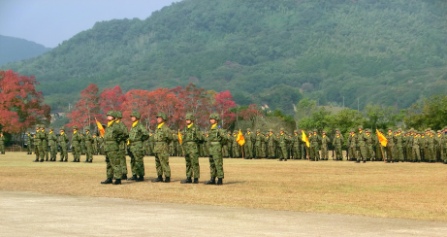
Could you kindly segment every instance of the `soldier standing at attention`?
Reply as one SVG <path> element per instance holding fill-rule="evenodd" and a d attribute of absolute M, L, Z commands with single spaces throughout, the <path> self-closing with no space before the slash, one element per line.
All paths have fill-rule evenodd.
<path fill-rule="evenodd" d="M 362 126 L 358 126 L 357 142 L 358 151 L 357 156 L 357 162 L 366 161 L 368 155 L 367 152 L 365 140 Z"/>
<path fill-rule="evenodd" d="M 140 181 L 144 181 L 145 172 L 144 163 L 144 142 L 149 139 L 149 134 L 146 128 L 139 121 L 141 117 L 140 113 L 136 111 L 131 113 L 131 117 L 132 125 L 129 132 L 129 139 L 128 143 L 129 155 L 131 158 L 131 164 L 132 178 L 129 179 L 139 182 Z"/>
<path fill-rule="evenodd" d="M 335 152 L 335 160 L 342 160 L 342 148 L 344 141 L 344 139 L 342 135 L 341 134 L 339 129 L 336 129 L 336 133 L 333 139 L 332 143 L 334 146 Z"/>
<path fill-rule="evenodd" d="M 85 135 L 84 135 L 86 150 L 86 158 L 85 162 L 90 163 L 92 163 L 93 157 L 93 138 L 88 127 L 87 127 L 83 130 L 85 130 Z"/>
<path fill-rule="evenodd" d="M 159 112 L 156 117 L 157 121 L 157 126 L 154 133 L 154 143 L 155 141 L 154 149 L 155 163 L 157 174 L 157 178 L 152 181 L 155 182 L 163 182 L 163 173 L 165 177 L 164 182 L 169 183 L 171 175 L 171 170 L 169 164 L 169 144 L 172 140 L 172 132 L 165 123 L 167 121 L 167 117 L 165 113 Z"/>
<path fill-rule="evenodd" d="M 54 129 L 52 128 L 50 128 L 50 130 L 48 134 L 48 138 L 50 149 L 50 161 L 56 161 L 57 149 L 57 137 L 55 133 L 54 135 Z"/>
<path fill-rule="evenodd" d="M 30 155 L 32 154 L 33 138 L 30 132 L 29 131 L 26 133 L 27 139 L 27 154 Z"/>
<path fill-rule="evenodd" d="M 128 130 L 127 128 L 121 120 L 122 118 L 122 113 L 119 111 L 115 111 L 116 115 L 115 121 L 114 123 L 119 126 L 120 129 L 122 130 L 123 134 L 121 137 L 121 141 L 119 147 L 119 151 L 121 164 L 122 170 L 122 178 L 123 180 L 127 180 L 127 175 L 128 173 L 126 159 L 126 144 L 128 137 Z"/>
<path fill-rule="evenodd" d="M 116 181 L 112 183 L 116 185 L 121 184 L 122 172 L 121 160 L 121 156 L 119 148 L 121 142 L 123 138 L 123 131 L 118 124 L 115 123 L 117 115 L 117 113 L 113 111 L 109 111 L 107 114 L 107 121 L 108 121 L 104 136 L 105 145 L 106 163 L 107 163 L 106 170 L 107 179 L 101 182 L 101 184 L 111 184 L 114 177 Z"/>
<path fill-rule="evenodd" d="M 294 130 L 294 134 L 292 138 L 293 143 L 292 144 L 292 153 L 293 159 L 301 159 L 301 145 L 300 147 L 301 139 L 301 134 L 297 131 L 299 130 Z"/>
<path fill-rule="evenodd" d="M 45 130 L 45 126 L 43 125 L 41 125 L 41 144 L 43 151 L 43 153 L 45 157 L 45 161 L 49 161 L 49 157 L 48 144 L 48 135 Z"/>
<path fill-rule="evenodd" d="M 373 146 L 376 142 L 375 143 L 375 138 L 371 136 L 371 131 L 368 129 L 366 129 L 365 132 L 364 139 L 366 147 L 367 153 L 367 158 L 371 161 L 373 161 L 375 158 L 375 154 Z M 365 159 L 364 157 L 363 162 L 366 162 L 366 158 Z"/>
<path fill-rule="evenodd" d="M 348 139 L 348 154 L 346 154 L 350 157 L 346 160 L 356 160 L 357 158 L 357 147 L 356 140 L 357 142 L 355 131 L 352 129 L 350 132 Z"/>
<path fill-rule="evenodd" d="M 261 133 L 260 129 L 258 129 L 256 130 L 255 141 L 255 158 L 258 159 L 263 158 L 262 151 L 262 143 L 264 143 L 265 138 L 263 134 Z"/>
<path fill-rule="evenodd" d="M 225 143 L 225 130 L 218 128 L 219 115 L 216 113 L 212 113 L 209 118 L 209 121 L 211 126 L 209 132 L 209 155 L 210 169 L 210 173 L 211 179 L 205 184 L 213 184 L 222 185 L 224 176 L 223 166 L 222 151 L 222 143 Z M 216 176 L 218 180 L 216 184 Z"/>
<path fill-rule="evenodd" d="M 386 152 L 386 161 L 387 163 L 392 162 L 394 162 L 394 136 L 392 130 L 393 129 L 388 129 L 388 133 L 385 136 L 388 142 L 387 141 Z"/>
<path fill-rule="evenodd" d="M 267 136 L 267 157 L 270 158 L 274 158 L 276 157 L 275 152 L 275 135 L 273 131 L 273 129 L 269 129 L 269 132 Z"/>
<path fill-rule="evenodd" d="M 330 142 L 330 140 L 328 136 L 327 136 L 325 131 L 322 131 L 321 144 L 321 160 L 328 160 L 328 145 Z"/>
<path fill-rule="evenodd" d="M 316 161 L 320 160 L 319 147 L 320 142 L 321 144 L 321 138 L 317 133 L 317 129 L 314 129 L 312 136 L 309 136 L 310 148 L 310 152 L 313 158 L 315 158 L 312 160 Z"/>
<path fill-rule="evenodd" d="M 39 125 L 36 125 L 36 133 L 34 135 L 34 139 L 33 137 L 34 143 L 34 147 L 36 158 L 34 161 L 35 162 L 39 162 L 39 158 L 40 156 L 39 152 L 40 146 L 41 141 L 38 135 L 40 132 Z"/>
<path fill-rule="evenodd" d="M 253 157 L 253 146 L 254 134 L 252 133 L 250 128 L 247 128 L 246 133 L 244 136 L 246 141 L 244 147 L 245 159 L 252 159 Z"/>
<path fill-rule="evenodd" d="M 198 127 L 194 124 L 195 118 L 191 113 L 187 113 L 185 117 L 186 121 L 186 126 L 183 131 L 183 143 L 182 143 L 185 155 L 186 171 L 186 180 L 181 181 L 181 183 L 193 183 L 197 184 L 200 177 L 199 152 L 198 147 L 198 143 L 204 140 L 203 136 Z M 194 180 L 191 179 L 194 178 Z"/>
<path fill-rule="evenodd" d="M 5 138 L 2 131 L 1 133 L 0 131 L 0 152 L 1 154 L 5 154 Z"/>
<path fill-rule="evenodd" d="M 68 137 L 65 132 L 65 128 L 63 127 L 60 128 L 60 133 L 58 138 L 58 142 L 61 150 L 60 155 L 60 162 L 67 162 L 68 159 L 67 146 L 69 140 Z"/>
<path fill-rule="evenodd" d="M 71 141 L 72 147 L 72 151 L 74 158 L 72 162 L 80 162 L 81 150 L 81 141 L 82 139 L 77 127 L 78 126 L 73 126 L 72 143 Z"/>
<path fill-rule="evenodd" d="M 400 128 L 395 132 L 394 136 L 395 150 L 395 157 L 394 157 L 396 161 L 404 162 L 403 147 L 403 140 L 402 131 Z"/>
<path fill-rule="evenodd" d="M 281 160 L 287 161 L 288 157 L 287 146 L 287 144 L 289 140 L 288 135 L 284 133 L 284 128 L 280 128 L 280 131 L 277 139 L 278 143 L 280 156 L 279 157 L 279 161 L 283 161 Z"/>

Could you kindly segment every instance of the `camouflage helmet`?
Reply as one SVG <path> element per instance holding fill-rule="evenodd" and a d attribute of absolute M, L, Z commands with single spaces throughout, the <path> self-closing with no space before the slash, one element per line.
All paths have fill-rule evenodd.
<path fill-rule="evenodd" d="M 116 115 L 113 110 L 109 110 L 111 111 L 108 111 L 106 115 L 109 116 L 111 116 L 115 118 Z"/>
<path fill-rule="evenodd" d="M 167 117 L 165 113 L 163 112 L 158 112 L 157 117 L 156 115 L 157 119 L 159 117 L 163 119 L 165 122 L 167 119 Z"/>
<path fill-rule="evenodd" d="M 79 128 L 77 126 L 73 126 L 72 128 L 73 130 L 77 130 Z"/>
<path fill-rule="evenodd" d="M 135 119 L 140 119 L 141 116 L 139 112 L 137 111 L 133 111 L 130 116 L 133 117 L 137 118 Z"/>
<path fill-rule="evenodd" d="M 216 113 L 211 113 L 209 117 L 209 119 L 213 119 L 218 120 L 220 119 L 220 116 Z"/>
<path fill-rule="evenodd" d="M 120 111 L 115 111 L 116 117 L 117 118 L 121 119 L 122 117 L 122 112 Z"/>
<path fill-rule="evenodd" d="M 62 126 L 62 128 L 61 126 L 59 130 L 61 130 L 65 131 L 65 127 Z"/>
<path fill-rule="evenodd" d="M 90 129 L 87 125 L 87 127 L 84 127 L 84 131 L 90 131 Z"/>
<path fill-rule="evenodd" d="M 188 113 L 185 115 L 185 119 L 187 120 L 191 120 L 194 121 L 195 119 L 194 115 L 192 113 Z"/>

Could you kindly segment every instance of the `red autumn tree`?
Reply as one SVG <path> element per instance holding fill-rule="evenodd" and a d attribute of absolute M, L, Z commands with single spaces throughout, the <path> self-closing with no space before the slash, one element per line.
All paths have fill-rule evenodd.
<path fill-rule="evenodd" d="M 168 119 L 168 123 L 172 126 L 173 129 L 179 128 L 179 125 L 182 121 L 182 115 L 184 118 L 183 111 L 183 107 L 180 100 L 177 97 L 174 92 L 168 89 L 164 88 L 159 88 L 150 92 L 148 96 L 149 98 L 149 104 L 152 106 L 151 111 L 152 115 L 148 115 L 152 118 L 155 127 L 155 117 L 158 112 L 163 112 L 167 115 Z"/>
<path fill-rule="evenodd" d="M 236 117 L 235 113 L 230 111 L 230 109 L 235 107 L 237 105 L 236 104 L 233 99 L 231 94 L 230 91 L 226 90 L 216 94 L 214 98 L 214 105 L 213 103 L 216 112 L 220 114 L 221 120 L 221 125 L 223 128 L 227 128 L 231 123 L 233 123 Z"/>
<path fill-rule="evenodd" d="M 183 107 L 183 111 L 185 114 L 189 112 L 193 114 L 196 119 L 195 123 L 201 127 L 206 127 L 208 124 L 208 118 L 210 106 L 210 96 L 205 89 L 196 87 L 195 85 L 190 83 L 187 87 L 177 87 L 172 90 L 177 96 L 181 103 Z M 180 128 L 184 128 L 184 122 L 180 124 Z M 180 113 L 181 111 L 177 111 Z M 183 116 L 184 119 L 184 113 Z M 182 117 L 182 115 L 179 116 Z"/>
<path fill-rule="evenodd" d="M 80 98 L 72 110 L 67 115 L 70 122 L 66 125 L 70 127 L 77 126 L 80 128 L 87 127 L 91 128 L 90 127 L 95 124 L 95 119 L 99 114 L 100 109 L 99 108 L 99 90 L 97 84 L 91 84 L 81 92 Z"/>
<path fill-rule="evenodd" d="M 24 132 L 27 129 L 38 123 L 49 123 L 51 118 L 50 115 L 50 106 L 43 104 L 43 97 L 41 92 L 37 92 L 35 88 L 36 82 L 34 77 L 22 76 L 10 70 L 5 71 L 0 71 L 0 129 L 5 132 L 14 133 Z"/>
<path fill-rule="evenodd" d="M 150 126 L 151 118 L 153 115 L 154 108 L 153 104 L 151 104 L 149 96 L 150 92 L 146 90 L 129 90 L 124 96 L 123 111 L 123 121 L 126 125 L 130 127 L 131 123 L 132 123 L 130 119 L 128 119 L 133 111 L 139 112 L 141 116 L 140 121 L 148 127 Z"/>
<path fill-rule="evenodd" d="M 118 86 L 116 86 L 112 88 L 107 88 L 105 89 L 101 92 L 99 100 L 100 112 L 102 114 L 101 119 L 105 120 L 105 115 L 108 111 L 112 110 L 116 110 L 121 111 L 122 109 L 122 104 L 124 103 L 125 99 L 125 98 L 120 86 L 116 85 Z M 99 116 L 98 119 L 100 119 Z"/>

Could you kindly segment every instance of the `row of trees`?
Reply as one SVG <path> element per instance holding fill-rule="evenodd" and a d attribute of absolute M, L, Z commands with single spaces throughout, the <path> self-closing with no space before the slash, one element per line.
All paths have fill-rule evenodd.
<path fill-rule="evenodd" d="M 101 122 L 105 122 L 105 114 L 110 110 L 120 110 L 123 114 L 123 120 L 129 127 L 131 122 L 128 118 L 133 111 L 137 111 L 141 114 L 143 123 L 152 128 L 156 125 L 156 113 L 161 112 L 167 113 L 168 118 L 168 122 L 172 128 L 183 128 L 185 113 L 190 112 L 196 116 L 198 125 L 204 127 L 208 125 L 208 117 L 210 113 L 215 112 L 221 115 L 220 125 L 225 128 L 231 127 L 236 119 L 236 115 L 234 109 L 236 105 L 229 91 L 216 92 L 203 89 L 191 84 L 185 87 L 176 87 L 171 89 L 163 88 L 159 88 L 151 91 L 139 89 L 131 89 L 124 94 L 120 86 L 105 89 L 100 93 L 97 84 L 91 84 L 81 92 L 80 98 L 74 107 L 68 114 L 69 122 L 67 126 L 89 127 L 94 126 L 96 118 Z"/>

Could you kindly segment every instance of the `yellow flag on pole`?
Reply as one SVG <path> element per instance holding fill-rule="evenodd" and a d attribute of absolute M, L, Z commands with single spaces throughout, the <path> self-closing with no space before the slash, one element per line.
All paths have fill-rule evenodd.
<path fill-rule="evenodd" d="M 387 146 L 387 142 L 388 142 L 386 137 L 377 129 L 376 128 L 376 133 L 379 141 L 382 146 L 385 147 Z"/>
<path fill-rule="evenodd" d="M 98 128 L 98 130 L 100 134 L 101 137 L 104 137 L 105 131 L 104 127 L 103 126 L 96 118 L 95 116 L 95 118 L 96 124 Z"/>
<path fill-rule="evenodd" d="M 301 140 L 306 143 L 306 146 L 309 147 L 310 147 L 310 143 L 306 134 L 304 130 L 302 130 L 302 135 Z"/>
<path fill-rule="evenodd" d="M 182 144 L 183 140 L 182 134 L 181 133 L 179 129 L 178 131 L 178 139 L 180 146 Z"/>
<path fill-rule="evenodd" d="M 239 131 L 236 138 L 237 143 L 241 146 L 243 146 L 245 143 L 245 139 L 243 134 L 240 129 Z"/>

